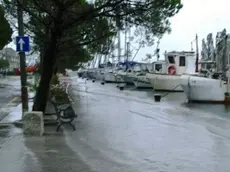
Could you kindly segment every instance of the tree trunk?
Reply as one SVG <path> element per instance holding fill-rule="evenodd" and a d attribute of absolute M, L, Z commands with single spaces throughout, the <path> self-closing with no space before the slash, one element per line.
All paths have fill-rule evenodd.
<path fill-rule="evenodd" d="M 57 61 L 59 60 L 56 60 L 56 63 L 54 65 L 54 69 L 53 73 L 55 76 L 58 72 L 58 66 Z"/>
<path fill-rule="evenodd" d="M 55 66 L 53 74 L 56 75 L 58 72 L 58 68 L 56 67 Z"/>
<path fill-rule="evenodd" d="M 47 102 L 48 98 L 49 90 L 50 86 L 50 82 L 53 75 L 53 71 L 56 59 L 57 53 L 57 43 L 60 36 L 56 33 L 58 32 L 53 32 L 51 39 L 53 41 L 48 45 L 47 46 L 45 50 L 43 61 L 41 74 L 41 78 L 38 89 L 36 94 L 34 103 L 33 107 L 33 111 L 40 111 L 45 112 Z"/>
<path fill-rule="evenodd" d="M 39 73 L 42 74 L 43 67 L 44 53 L 45 53 L 43 47 L 40 51 L 40 62 L 39 69 Z"/>
<path fill-rule="evenodd" d="M 42 68 L 43 68 L 41 72 L 41 78 L 38 89 L 36 95 L 33 107 L 33 111 L 40 111 L 44 112 L 45 111 L 48 95 L 49 88 L 50 84 L 50 81 L 52 77 L 53 73 L 53 61 L 55 53 L 53 53 L 55 50 L 52 52 L 53 51 L 48 51 L 46 52 L 43 60 L 43 64 Z M 52 49 L 51 47 L 50 50 Z"/>

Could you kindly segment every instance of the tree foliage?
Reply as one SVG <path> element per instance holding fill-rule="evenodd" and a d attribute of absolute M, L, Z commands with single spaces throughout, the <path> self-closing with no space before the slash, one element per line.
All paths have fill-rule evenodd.
<path fill-rule="evenodd" d="M 11 36 L 13 32 L 10 26 L 10 25 L 5 17 L 5 13 L 4 9 L 0 4 L 0 50 L 4 48 L 4 46 L 8 44 L 10 41 L 11 43 Z"/>
<path fill-rule="evenodd" d="M 42 72 L 41 80 L 36 97 L 33 110 L 44 111 L 46 104 L 49 87 L 49 83 L 55 67 L 59 66 L 66 61 L 71 62 L 71 58 L 76 58 L 76 61 L 82 61 L 91 54 L 100 53 L 108 53 L 111 46 L 111 43 L 118 30 L 125 30 L 125 26 L 134 27 L 137 35 L 141 35 L 142 39 L 147 45 L 153 45 L 155 37 L 160 37 L 166 32 L 170 32 L 170 24 L 168 19 L 177 13 L 182 7 L 180 0 L 138 0 L 134 1 L 128 0 L 97 0 L 84 2 L 80 0 L 23 0 L 24 4 L 20 4 L 20 0 L 16 0 L 17 4 L 16 4 L 11 0 L 3 0 L 5 7 L 13 15 L 17 14 L 14 7 L 21 6 L 28 16 L 28 21 L 26 21 L 25 26 L 33 35 L 38 49 L 43 55 L 42 66 Z"/>
<path fill-rule="evenodd" d="M 9 61 L 5 59 L 0 59 L 0 68 L 8 68 L 9 66 Z"/>

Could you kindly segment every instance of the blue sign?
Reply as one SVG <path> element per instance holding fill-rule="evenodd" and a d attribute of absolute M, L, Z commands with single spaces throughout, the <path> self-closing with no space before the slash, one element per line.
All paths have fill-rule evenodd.
<path fill-rule="evenodd" d="M 16 51 L 19 52 L 29 52 L 30 51 L 30 47 L 29 38 L 28 36 L 17 36 L 16 39 Z"/>

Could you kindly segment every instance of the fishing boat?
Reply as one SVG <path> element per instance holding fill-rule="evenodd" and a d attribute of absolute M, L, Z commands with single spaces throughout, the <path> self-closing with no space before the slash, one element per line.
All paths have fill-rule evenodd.
<path fill-rule="evenodd" d="M 194 75 L 182 75 L 180 84 L 184 91 L 187 97 L 189 102 L 194 102 L 215 103 L 224 103 L 229 102 L 230 98 L 229 89 L 230 89 L 229 82 L 230 72 L 229 67 L 230 56 L 229 58 L 230 48 L 230 35 L 226 35 L 226 31 L 223 31 L 218 37 L 217 33 L 216 54 L 216 61 L 207 61 L 201 62 L 201 70 L 198 74 Z"/>
<path fill-rule="evenodd" d="M 195 62 L 196 60 L 194 51 L 183 51 L 179 52 L 177 51 L 173 51 L 171 52 L 165 53 L 165 60 L 161 61 L 154 62 L 153 65 L 153 69 L 154 67 L 153 73 L 150 73 L 146 74 L 146 78 L 148 79 L 152 86 L 154 90 L 159 91 L 183 91 L 181 87 L 180 86 L 180 76 L 185 73 L 194 73 L 195 69 Z"/>

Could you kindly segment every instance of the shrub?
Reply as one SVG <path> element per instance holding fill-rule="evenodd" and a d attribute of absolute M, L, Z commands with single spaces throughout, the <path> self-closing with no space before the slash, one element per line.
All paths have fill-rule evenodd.
<path fill-rule="evenodd" d="M 55 85 L 52 85 L 50 89 L 50 97 L 56 99 L 54 100 L 58 103 L 62 103 L 67 104 L 71 103 L 71 101 L 67 92 L 66 93 L 66 88 L 63 87 L 59 84 Z"/>
<path fill-rule="evenodd" d="M 32 83 L 27 82 L 28 88 L 29 86 L 29 91 L 36 92 L 38 88 L 40 80 L 40 76 L 39 75 L 35 75 L 34 77 L 34 81 L 36 82 Z"/>
<path fill-rule="evenodd" d="M 59 85 L 60 83 L 58 75 L 53 75 L 51 79 L 50 83 L 51 87 L 53 85 Z"/>
<path fill-rule="evenodd" d="M 71 100 L 69 95 L 67 91 L 66 93 L 66 86 L 60 84 L 60 81 L 58 75 L 53 75 L 53 76 L 50 83 L 50 99 L 54 98 L 57 103 L 62 103 L 67 104 L 71 103 Z"/>

